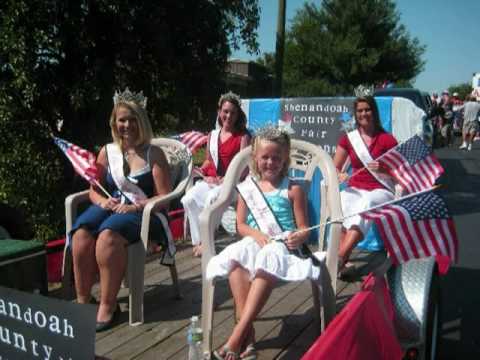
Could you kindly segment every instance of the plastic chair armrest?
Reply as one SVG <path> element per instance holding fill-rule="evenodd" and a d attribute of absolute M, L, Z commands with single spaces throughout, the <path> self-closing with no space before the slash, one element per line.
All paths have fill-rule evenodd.
<path fill-rule="evenodd" d="M 84 202 L 89 201 L 89 189 L 84 191 L 68 195 L 65 199 L 65 208 L 66 230 L 67 235 L 72 228 L 79 204 Z"/>

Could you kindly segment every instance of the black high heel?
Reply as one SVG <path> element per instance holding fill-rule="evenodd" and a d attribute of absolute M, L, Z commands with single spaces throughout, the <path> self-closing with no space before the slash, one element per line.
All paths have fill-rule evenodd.
<path fill-rule="evenodd" d="M 96 324 L 96 332 L 101 332 L 110 329 L 120 314 L 121 313 L 120 308 L 117 303 L 117 305 L 110 319 L 104 322 L 101 322 L 97 321 Z"/>

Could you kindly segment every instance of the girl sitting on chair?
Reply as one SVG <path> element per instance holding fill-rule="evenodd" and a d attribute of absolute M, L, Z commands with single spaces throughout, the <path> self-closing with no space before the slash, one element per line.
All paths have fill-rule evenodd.
<path fill-rule="evenodd" d="M 228 276 L 230 286 L 234 299 L 237 322 L 230 337 L 221 349 L 214 352 L 215 359 L 256 359 L 253 322 L 266 302 L 277 280 L 296 281 L 307 279 L 319 279 L 320 268 L 314 265 L 315 260 L 304 243 L 309 235 L 309 231 L 295 232 L 308 227 L 307 205 L 306 196 L 301 186 L 287 178 L 290 155 L 290 139 L 287 133 L 274 128 L 268 128 L 259 132 L 254 141 L 252 153 L 252 171 L 256 179 L 250 176 L 236 187 L 240 194 L 237 206 L 237 231 L 244 239 L 230 245 L 208 263 L 206 274 L 207 279 Z"/>
<path fill-rule="evenodd" d="M 241 107 L 241 100 L 239 96 L 231 92 L 228 92 L 220 97 L 218 104 L 218 122 L 221 128 L 212 131 L 209 136 L 207 147 L 207 154 L 206 159 L 201 167 L 203 176 L 203 180 L 196 183 L 181 199 L 190 227 L 190 233 L 193 247 L 193 254 L 198 258 L 201 254 L 201 243 L 199 231 L 199 222 L 198 217 L 202 210 L 216 199 L 220 191 L 220 186 L 229 165 L 234 156 L 242 149 L 249 145 L 250 141 L 250 136 L 246 128 L 246 117 Z"/>

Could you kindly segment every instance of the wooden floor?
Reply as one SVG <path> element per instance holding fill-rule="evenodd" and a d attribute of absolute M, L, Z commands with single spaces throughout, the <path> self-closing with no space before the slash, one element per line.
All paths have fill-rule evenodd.
<path fill-rule="evenodd" d="M 168 268 L 160 265 L 156 259 L 150 259 L 145 269 L 145 323 L 135 327 L 128 326 L 128 299 L 125 288 L 119 293 L 119 300 L 122 312 L 119 322 L 110 330 L 96 335 L 96 355 L 109 359 L 187 359 L 186 333 L 190 317 L 201 313 L 201 260 L 192 256 L 191 246 L 179 244 L 176 259 L 183 299 L 173 299 L 173 290 Z M 316 326 L 314 322 L 312 295 L 310 283 L 306 281 L 301 283 L 280 283 L 273 292 L 255 324 L 258 354 L 258 359 L 300 359 L 317 337 Z M 226 340 L 233 326 L 233 301 L 226 281 L 218 281 L 216 287 L 215 296 L 214 333 L 214 348 L 220 347 Z M 337 303 L 339 308 L 351 297 L 358 285 L 341 283 L 338 287 Z"/>

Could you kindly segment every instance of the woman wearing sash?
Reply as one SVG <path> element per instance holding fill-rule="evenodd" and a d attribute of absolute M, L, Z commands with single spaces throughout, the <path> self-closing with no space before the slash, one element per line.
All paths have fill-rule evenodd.
<path fill-rule="evenodd" d="M 203 179 L 196 182 L 194 186 L 184 195 L 181 201 L 184 207 L 189 223 L 194 256 L 201 256 L 201 244 L 199 230 L 199 222 L 198 218 L 201 211 L 215 200 L 219 194 L 222 181 L 228 167 L 234 156 L 242 149 L 250 144 L 250 136 L 246 128 L 246 117 L 241 107 L 241 101 L 237 94 L 230 92 L 221 96 L 218 103 L 218 120 L 220 128 L 212 131 L 209 135 L 207 146 L 207 154 L 206 159 L 201 167 L 201 171 L 203 175 Z"/>
<path fill-rule="evenodd" d="M 342 136 L 339 140 L 334 158 L 334 163 L 339 173 L 340 182 L 344 180 L 349 176 L 342 171 L 348 158 L 351 163 L 353 176 L 348 180 L 348 187 L 341 192 L 342 211 L 344 216 L 360 212 L 374 206 L 393 199 L 395 191 L 393 180 L 379 162 L 374 160 L 398 144 L 396 139 L 382 128 L 380 121 L 378 109 L 375 100 L 372 96 L 366 96 L 355 99 L 354 106 L 356 129 Z M 371 225 L 371 221 L 363 219 L 358 215 L 345 219 L 343 223 L 343 232 L 339 251 L 340 269 L 344 266 L 354 248 L 364 237 Z"/>
<path fill-rule="evenodd" d="M 101 149 L 97 159 L 97 164 L 99 171 L 99 181 L 112 196 L 108 197 L 95 186 L 91 186 L 89 195 L 92 205 L 77 218 L 70 234 L 72 241 L 72 249 L 76 290 L 78 303 L 89 303 L 95 302 L 91 295 L 91 289 L 96 280 L 98 271 L 100 284 L 100 302 L 97 313 L 96 331 L 109 329 L 119 311 L 116 298 L 126 269 L 127 259 L 127 246 L 140 240 L 140 233 L 143 209 L 150 197 L 171 193 L 170 173 L 166 156 L 160 148 L 150 144 L 152 137 L 152 131 L 146 110 L 146 99 L 142 93 L 132 93 L 127 89 L 122 93 L 115 93 L 113 109 L 110 118 L 110 126 L 114 143 L 108 144 Z M 151 218 L 150 230 L 155 239 L 159 239 L 164 247 L 174 252 L 166 218 L 161 212 Z"/>
<path fill-rule="evenodd" d="M 245 359 L 252 360 L 256 359 L 255 342 L 253 323 L 264 305 L 277 281 L 299 281 L 307 279 L 319 279 L 320 267 L 316 266 L 318 259 L 314 258 L 304 243 L 308 239 L 309 231 L 296 232 L 297 229 L 306 229 L 308 225 L 307 204 L 306 196 L 300 184 L 291 181 L 287 176 L 289 166 L 290 140 L 287 133 L 274 128 L 269 128 L 258 132 L 253 145 L 251 170 L 255 177 L 249 176 L 237 188 L 240 194 L 237 205 L 237 233 L 244 238 L 227 247 L 208 262 L 206 273 L 207 280 L 219 277 L 228 277 L 235 305 L 236 324 L 231 335 L 222 348 L 214 352 L 215 359 Z"/>

